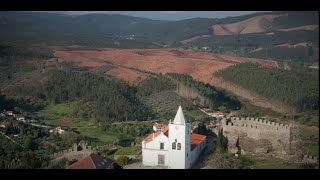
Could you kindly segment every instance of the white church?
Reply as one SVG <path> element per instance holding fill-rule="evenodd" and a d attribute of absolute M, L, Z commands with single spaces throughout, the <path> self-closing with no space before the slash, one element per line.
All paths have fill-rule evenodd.
<path fill-rule="evenodd" d="M 190 169 L 194 164 L 199 157 L 199 156 L 206 145 L 206 136 L 197 134 L 191 132 L 191 125 L 186 120 L 183 113 L 181 106 L 180 106 L 176 114 L 173 122 L 169 122 L 168 126 L 163 125 L 158 128 L 153 127 L 157 132 L 151 134 L 146 138 L 142 142 L 142 147 L 143 165 L 148 166 L 164 166 L 170 169 Z"/>

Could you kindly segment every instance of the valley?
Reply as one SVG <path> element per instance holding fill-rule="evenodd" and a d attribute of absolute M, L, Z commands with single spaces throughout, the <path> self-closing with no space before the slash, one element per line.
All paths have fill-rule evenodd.
<path fill-rule="evenodd" d="M 177 21 L 164 21 L 113 14 L 98 13 L 74 16 L 35 12 L 13 12 L 0 12 L 0 169 L 62 169 L 67 168 L 92 153 L 115 162 L 116 168 L 127 168 L 136 161 L 140 168 L 144 168 L 142 163 L 145 150 L 159 147 L 150 145 L 150 139 L 158 141 L 157 137 L 163 138 L 164 145 L 160 145 L 160 152 L 167 148 L 174 153 L 178 152 L 179 145 L 167 145 L 167 140 L 171 140 L 167 131 L 170 126 L 190 124 L 190 129 L 194 139 L 190 140 L 193 148 L 202 143 L 205 135 L 207 146 L 199 148 L 196 153 L 203 152 L 194 168 L 242 169 L 319 168 L 318 164 L 313 162 L 319 157 L 319 55 L 319 16 L 317 12 L 288 12 L 282 11 L 253 13 L 248 15 L 222 18 L 195 18 Z M 274 139 L 261 137 L 261 132 L 276 135 Z M 155 162 L 159 162 L 154 168 L 163 168 L 164 163 L 156 158 Z M 232 146 L 237 142 L 240 150 Z M 238 118 L 250 118 L 244 121 Z M 190 155 L 195 157 L 195 150 Z"/>

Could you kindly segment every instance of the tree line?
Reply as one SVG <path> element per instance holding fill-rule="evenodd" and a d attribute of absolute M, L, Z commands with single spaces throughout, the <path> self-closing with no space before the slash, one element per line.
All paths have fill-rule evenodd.
<path fill-rule="evenodd" d="M 220 90 L 219 90 L 207 83 L 207 84 L 195 80 L 189 75 L 174 73 L 167 73 L 166 75 L 175 79 L 183 83 L 187 86 L 192 88 L 198 91 L 200 95 L 202 95 L 205 97 L 209 98 L 211 101 L 211 108 L 217 109 L 222 106 L 227 107 L 227 108 L 233 110 L 238 109 L 242 106 L 241 105 L 240 101 L 235 98 L 236 97 L 228 96 L 224 91 Z"/>
<path fill-rule="evenodd" d="M 254 92 L 265 97 L 282 101 L 282 102 L 295 108 L 297 112 L 312 110 L 319 110 L 319 78 L 318 71 L 300 67 L 301 68 L 295 68 L 290 71 L 262 67 L 256 64 L 250 63 L 243 63 L 241 64 L 235 65 L 228 68 L 215 73 L 214 75 L 223 78 L 228 81 L 232 82 L 238 85 Z"/>

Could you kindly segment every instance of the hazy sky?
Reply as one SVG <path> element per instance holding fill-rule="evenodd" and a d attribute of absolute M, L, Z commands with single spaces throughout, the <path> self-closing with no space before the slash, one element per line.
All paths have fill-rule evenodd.
<path fill-rule="evenodd" d="M 61 13 L 76 15 L 84 14 L 97 13 L 119 14 L 132 16 L 141 17 L 158 20 L 171 20 L 173 21 L 186 19 L 199 17 L 208 18 L 221 18 L 231 16 L 236 16 L 254 13 L 258 11 L 61 11 Z"/>

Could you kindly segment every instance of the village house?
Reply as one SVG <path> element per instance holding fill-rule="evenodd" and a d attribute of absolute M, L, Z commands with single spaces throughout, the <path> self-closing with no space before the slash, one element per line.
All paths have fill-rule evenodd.
<path fill-rule="evenodd" d="M 17 121 L 21 121 L 25 122 L 25 117 L 20 115 L 16 115 L 15 117 Z"/>
<path fill-rule="evenodd" d="M 190 169 L 195 163 L 198 159 L 201 153 L 206 146 L 206 136 L 194 133 L 192 133 L 191 128 L 191 124 L 187 122 L 183 113 L 181 106 L 180 106 L 172 123 L 170 119 L 168 126 L 162 126 L 160 131 L 151 134 L 142 141 L 142 154 L 143 158 L 142 163 L 146 166 L 162 166 L 171 169 Z"/>
<path fill-rule="evenodd" d="M 65 133 L 65 129 L 64 131 L 60 126 L 58 127 L 57 127 L 53 129 L 52 128 L 49 132 L 51 133 L 58 134 L 64 134 Z"/>
<path fill-rule="evenodd" d="M 4 114 L 8 116 L 13 116 L 13 111 L 4 111 Z"/>
<path fill-rule="evenodd" d="M 224 113 L 218 111 L 218 112 L 213 113 L 213 115 L 212 116 L 218 119 L 220 119 L 224 117 L 225 116 Z"/>
<path fill-rule="evenodd" d="M 98 155 L 93 153 L 90 154 L 90 155 L 76 162 L 68 167 L 67 169 L 114 169 L 114 163 L 116 163 L 112 160 Z"/>
<path fill-rule="evenodd" d="M 229 118 L 230 120 L 230 118 L 235 116 L 236 113 L 234 112 L 232 112 L 226 116 L 228 120 Z"/>
<path fill-rule="evenodd" d="M 7 122 L 2 122 L 0 126 L 1 128 L 5 128 L 11 125 L 11 122 L 5 121 Z"/>

